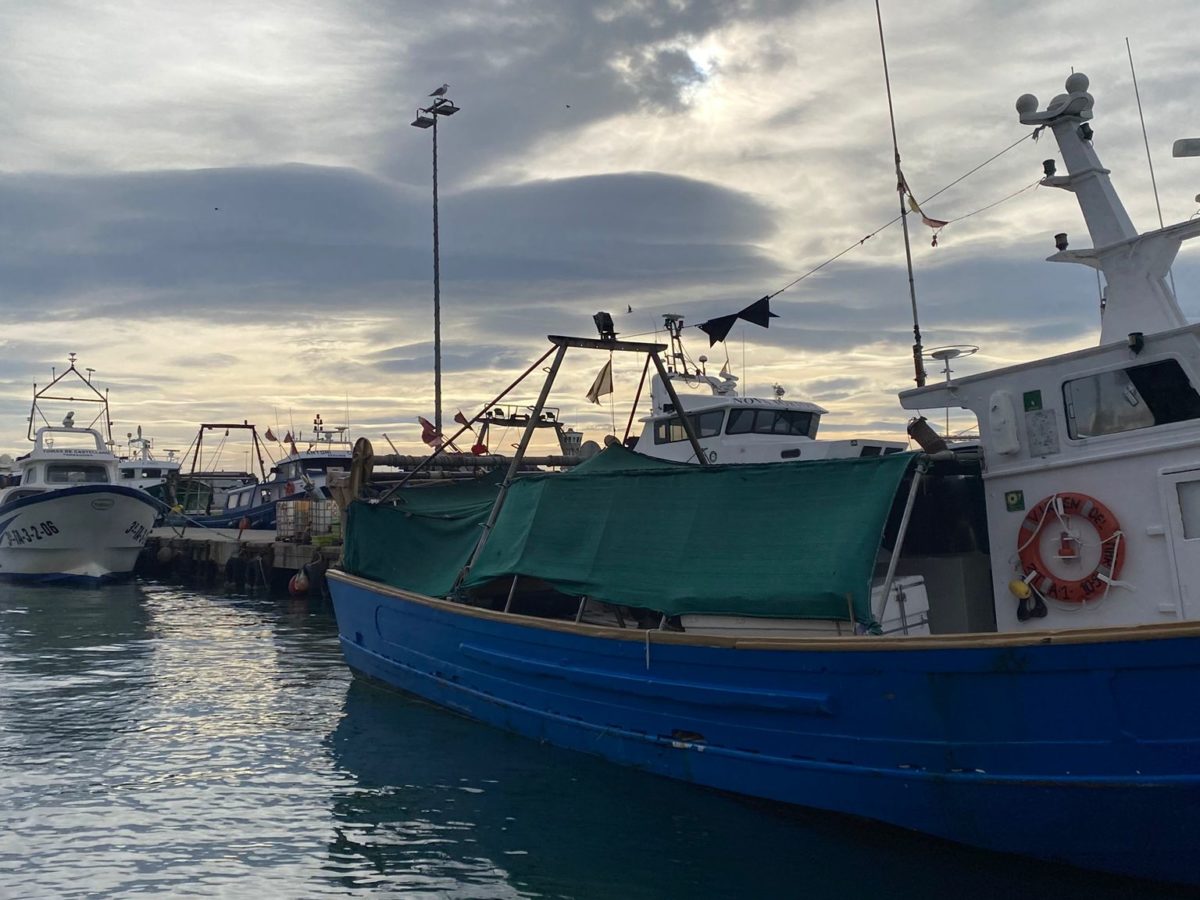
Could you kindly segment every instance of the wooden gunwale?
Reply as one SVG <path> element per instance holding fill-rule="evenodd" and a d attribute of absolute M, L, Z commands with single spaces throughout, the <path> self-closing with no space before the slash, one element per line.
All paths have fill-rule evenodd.
<path fill-rule="evenodd" d="M 326 573 L 328 578 L 409 602 L 472 618 L 583 636 L 633 642 L 740 649 L 745 650 L 873 652 L 885 651 L 946 650 L 1028 647 L 1048 645 L 1089 644 L 1200 637 L 1200 621 L 1056 631 L 1048 630 L 999 634 L 982 633 L 917 636 L 877 636 L 745 638 L 692 634 L 651 629 L 627 629 L 549 619 L 484 609 L 408 591 L 332 569 Z"/>

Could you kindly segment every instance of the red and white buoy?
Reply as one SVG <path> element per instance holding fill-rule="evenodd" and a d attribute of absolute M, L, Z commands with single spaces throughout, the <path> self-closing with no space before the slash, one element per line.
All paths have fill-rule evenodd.
<path fill-rule="evenodd" d="M 310 581 L 305 568 L 302 568 L 291 577 L 288 584 L 288 591 L 293 596 L 301 596 L 308 592 L 310 585 Z"/>

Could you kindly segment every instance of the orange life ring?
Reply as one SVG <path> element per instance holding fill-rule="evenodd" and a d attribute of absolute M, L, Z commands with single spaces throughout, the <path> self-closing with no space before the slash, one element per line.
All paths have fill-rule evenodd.
<path fill-rule="evenodd" d="M 1043 596 L 1070 603 L 1085 603 L 1103 595 L 1110 582 L 1118 579 L 1124 560 L 1124 546 L 1120 524 L 1115 515 L 1101 502 L 1084 494 L 1069 492 L 1059 492 L 1043 499 L 1032 508 L 1022 522 L 1018 532 L 1018 553 L 1023 573 L 1027 581 Z M 1100 542 L 1100 557 L 1095 569 L 1077 580 L 1071 580 L 1051 575 L 1040 548 L 1042 530 L 1048 522 L 1058 523 L 1058 518 L 1049 507 L 1056 499 L 1061 501 L 1063 516 L 1083 516 L 1097 532 Z"/>
<path fill-rule="evenodd" d="M 294 494 L 296 489 L 294 484 L 290 481 L 286 483 L 285 489 L 285 493 L 290 496 Z"/>

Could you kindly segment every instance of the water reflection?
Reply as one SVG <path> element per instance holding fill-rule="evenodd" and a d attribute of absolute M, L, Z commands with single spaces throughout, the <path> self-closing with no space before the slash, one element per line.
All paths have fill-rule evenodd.
<path fill-rule="evenodd" d="M 81 757 L 102 747 L 122 731 L 136 725 L 140 697 L 152 680 L 146 664 L 150 653 L 150 620 L 142 590 L 133 583 L 95 589 L 65 589 L 61 587 L 4 585 L 0 590 L 0 736 L 0 752 L 33 768 L 78 764 Z"/>
<path fill-rule="evenodd" d="M 439 896 L 613 898 L 709 897 L 912 898 L 969 893 L 972 897 L 999 900 L 1030 894 L 1087 900 L 1185 896 L 1182 892 L 967 849 L 855 820 L 746 801 L 659 778 L 509 735 L 358 681 L 346 692 L 345 715 L 328 740 L 334 762 L 354 778 L 353 786 L 334 793 L 331 808 L 334 824 L 327 869 L 346 888 L 395 890 L 420 887 Z"/>
<path fill-rule="evenodd" d="M 321 605 L 267 597 L 203 594 L 150 582 L 83 591 L 40 587 L 0 587 L 0 897 L 252 896 L 277 897 L 347 896 L 644 898 L 675 897 L 924 898 L 953 891 L 988 900 L 1034 894 L 1068 898 L 1167 897 L 1170 892 L 979 853 L 832 817 L 758 806 L 518 738 L 352 680 L 342 659 L 333 620 Z"/>

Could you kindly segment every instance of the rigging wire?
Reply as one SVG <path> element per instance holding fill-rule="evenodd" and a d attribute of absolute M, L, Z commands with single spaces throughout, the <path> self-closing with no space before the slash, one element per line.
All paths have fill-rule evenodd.
<path fill-rule="evenodd" d="M 979 208 L 973 211 L 947 221 L 947 225 L 962 221 L 981 212 L 986 211 L 1000 205 L 1041 184 L 1041 179 L 1037 179 L 1029 184 L 992 203 Z"/>
<path fill-rule="evenodd" d="M 768 296 L 773 298 L 855 249 L 901 220 L 902 216 L 898 214 L 886 223 L 848 247 L 803 274 Z M 922 205 L 950 189 L 1033 136 L 1032 132 L 1023 136 L 1005 148 L 932 194 L 920 201 Z M 978 213 L 994 207 L 1016 196 L 1039 183 L 1041 179 L 993 203 L 951 220 L 947 224 L 960 221 Z"/>
<path fill-rule="evenodd" d="M 1165 227 L 1153 165 L 1144 116 L 1129 39 L 1126 36 L 1125 40 L 1135 95 L 1138 108 L 1150 177 L 1158 215 L 1160 229 Z M 1168 269 L 1168 275 L 1171 285 L 1173 295 L 1176 291 L 1173 270 Z"/>
<path fill-rule="evenodd" d="M 885 223 L 827 259 L 808 270 L 772 293 L 767 295 L 768 299 L 776 297 L 864 244 L 901 220 L 901 216 L 897 215 Z M 945 192 L 1015 148 L 1024 141 L 1037 138 L 1038 130 L 1023 136 L 986 160 L 919 202 L 923 204 Z M 1016 197 L 1040 183 L 1040 179 L 1015 191 L 996 201 L 950 220 L 948 224 L 958 222 L 982 212 L 993 208 Z M 657 342 L 660 329 L 656 326 L 652 331 L 629 334 L 627 338 L 644 337 L 653 334 Z M 685 328 L 698 328 L 699 324 L 684 325 Z"/>
<path fill-rule="evenodd" d="M 921 203 L 928 202 L 956 185 L 1010 151 L 1026 140 L 1032 139 L 1036 141 L 1041 129 L 1039 128 L 1030 133 L 1024 135 L 991 157 L 924 199 Z"/>

